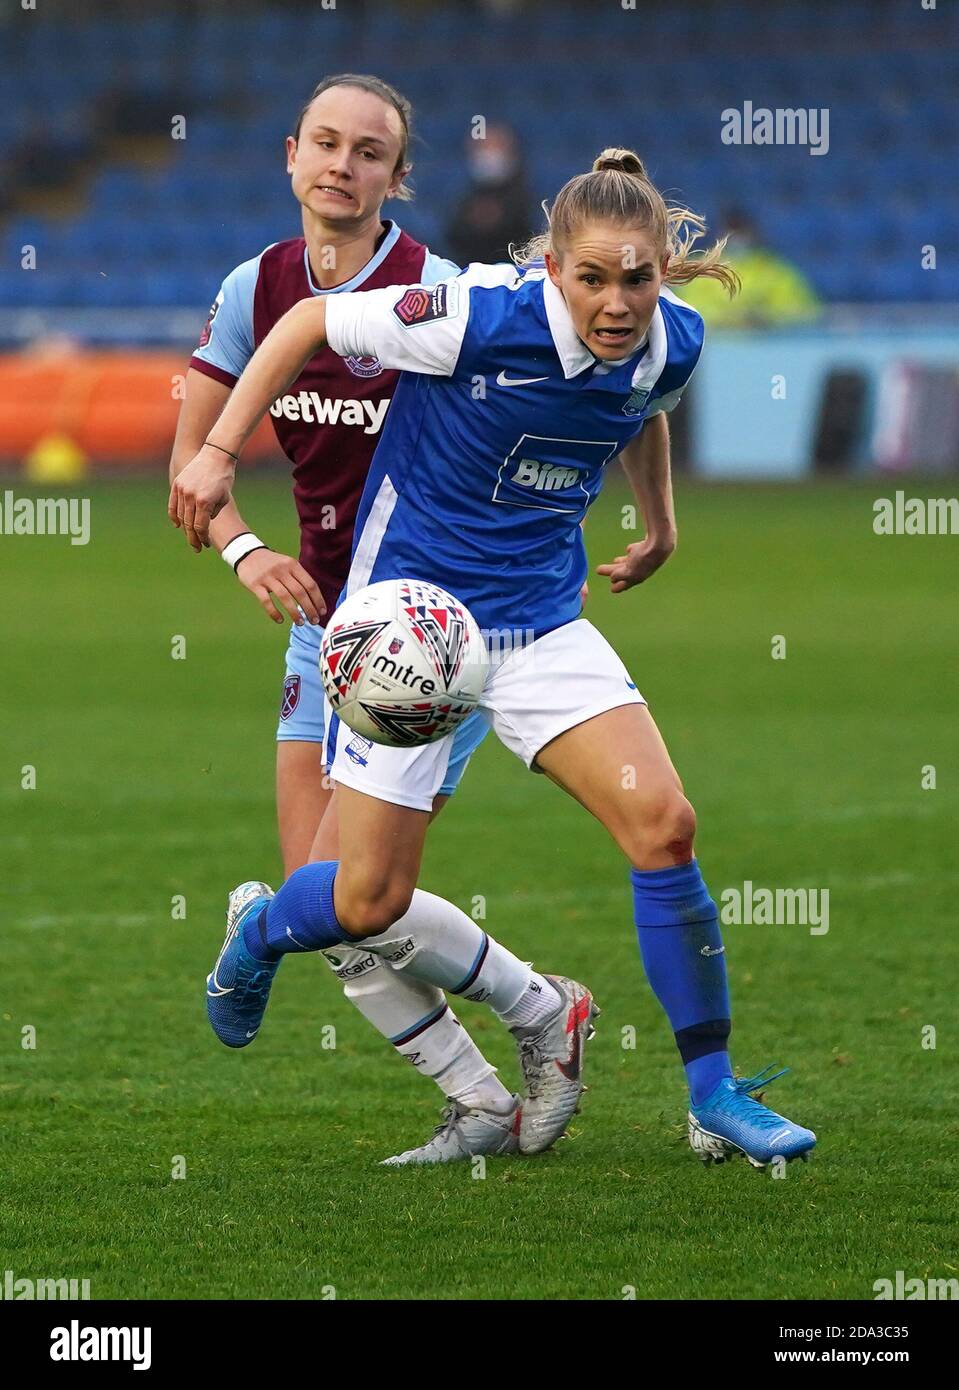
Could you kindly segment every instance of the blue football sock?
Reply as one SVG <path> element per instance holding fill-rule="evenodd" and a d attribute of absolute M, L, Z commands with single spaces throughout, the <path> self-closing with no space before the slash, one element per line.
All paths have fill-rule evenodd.
<path fill-rule="evenodd" d="M 338 922 L 334 908 L 333 887 L 339 861 L 310 863 L 295 871 L 256 917 L 247 922 L 244 928 L 244 943 L 255 959 L 272 961 L 285 954 L 320 950 L 344 942 L 354 943 L 361 939 L 351 935 Z"/>
<path fill-rule="evenodd" d="M 632 870 L 636 926 L 641 954 L 649 983 L 669 1018 L 686 1072 L 693 1104 L 700 1104 L 732 1070 L 727 1050 L 730 1027 L 730 1011 L 724 953 L 716 911 L 695 859 L 686 864 L 655 871 Z"/>

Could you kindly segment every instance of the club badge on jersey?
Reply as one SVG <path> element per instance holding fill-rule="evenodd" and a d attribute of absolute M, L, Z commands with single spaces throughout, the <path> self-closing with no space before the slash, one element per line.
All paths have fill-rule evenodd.
<path fill-rule="evenodd" d="M 350 356 L 343 359 L 346 366 L 353 375 L 366 379 L 372 378 L 382 373 L 384 369 L 382 365 L 375 356 Z"/>
<path fill-rule="evenodd" d="M 631 416 L 640 415 L 647 405 L 651 392 L 651 388 L 634 388 L 622 408 L 623 414 Z"/>
<path fill-rule="evenodd" d="M 212 334 L 214 320 L 223 301 L 224 296 L 221 290 L 212 304 L 208 316 L 207 320 L 201 332 L 198 342 L 198 348 L 202 349 L 206 347 L 210 341 Z"/>

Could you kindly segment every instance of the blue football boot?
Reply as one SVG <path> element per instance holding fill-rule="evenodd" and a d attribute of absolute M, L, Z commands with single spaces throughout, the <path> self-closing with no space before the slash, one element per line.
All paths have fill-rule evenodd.
<path fill-rule="evenodd" d="M 266 1008 L 273 979 L 283 957 L 274 962 L 263 962 L 252 957 L 245 945 L 243 931 L 246 922 L 257 915 L 275 894 L 266 883 L 251 881 L 240 885 L 230 893 L 225 940 L 212 972 L 207 978 L 207 1010 L 210 1023 L 219 1040 L 231 1048 L 246 1047 L 257 1035 Z"/>
<path fill-rule="evenodd" d="M 689 1144 L 705 1164 L 720 1163 L 737 1154 L 743 1154 L 754 1167 L 761 1168 L 776 1160 L 806 1159 L 816 1142 L 816 1135 L 811 1131 L 795 1124 L 754 1099 L 750 1093 L 758 1091 L 785 1074 L 788 1068 L 769 1076 L 770 1066 L 753 1077 L 736 1079 L 724 1078 L 709 1096 L 698 1106 L 691 1106 L 688 1115 Z"/>

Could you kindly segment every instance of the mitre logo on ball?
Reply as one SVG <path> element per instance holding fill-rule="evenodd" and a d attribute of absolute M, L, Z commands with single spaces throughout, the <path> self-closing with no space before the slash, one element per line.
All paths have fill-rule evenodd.
<path fill-rule="evenodd" d="M 477 707 L 485 683 L 488 659 L 483 637 L 470 611 L 453 596 L 438 586 L 420 581 L 402 579 L 377 582 L 345 599 L 326 628 L 320 652 L 320 672 L 326 694 L 337 714 L 354 732 L 377 743 L 408 748 L 431 742 L 451 731 Z"/>

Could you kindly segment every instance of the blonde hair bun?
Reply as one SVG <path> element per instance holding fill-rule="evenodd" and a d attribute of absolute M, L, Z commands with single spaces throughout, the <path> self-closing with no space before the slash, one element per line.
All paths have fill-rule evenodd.
<path fill-rule="evenodd" d="M 620 148 L 606 148 L 594 159 L 591 171 L 572 177 L 562 188 L 547 211 L 549 228 L 520 247 L 510 250 L 516 264 L 522 266 L 543 258 L 547 252 L 560 257 L 579 226 L 592 221 L 609 221 L 615 225 L 648 229 L 659 258 L 670 257 L 663 279 L 666 284 L 684 284 L 705 276 L 719 281 L 731 296 L 739 291 L 740 283 L 734 267 L 723 259 L 725 237 L 705 251 L 696 250 L 696 244 L 705 233 L 704 219 L 686 207 L 667 202 L 649 178 L 644 163 L 634 151 Z M 596 178 L 599 173 L 609 173 L 612 177 Z"/>
<path fill-rule="evenodd" d="M 614 148 L 607 148 L 602 151 L 593 162 L 592 172 L 598 172 L 604 170 L 611 170 L 647 177 L 646 170 L 642 160 L 636 153 L 628 149 Z"/>

